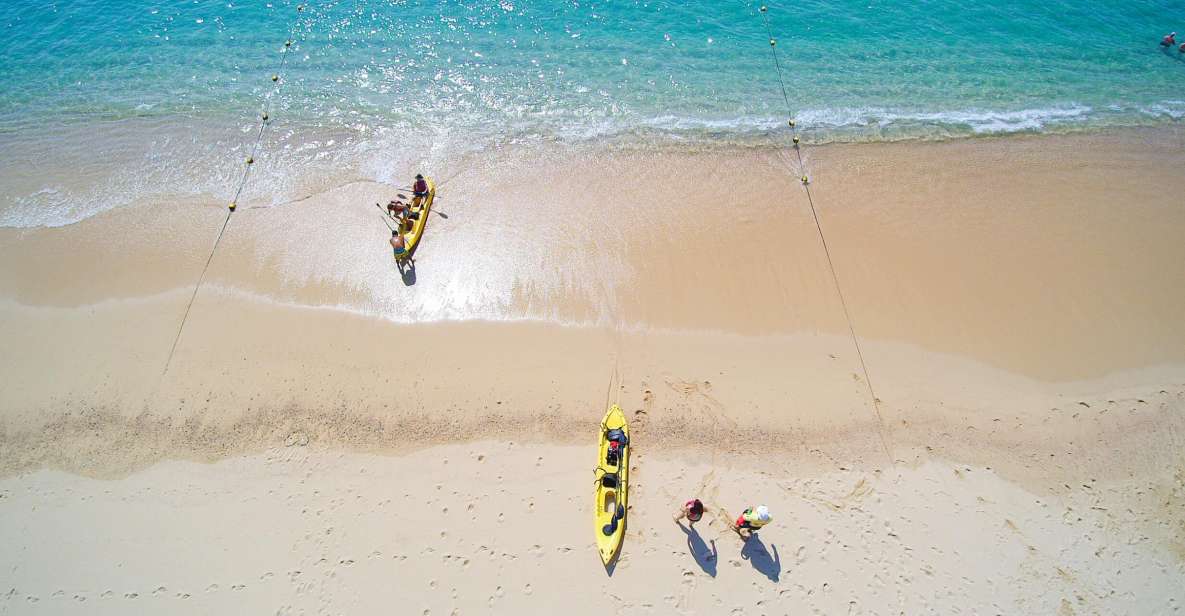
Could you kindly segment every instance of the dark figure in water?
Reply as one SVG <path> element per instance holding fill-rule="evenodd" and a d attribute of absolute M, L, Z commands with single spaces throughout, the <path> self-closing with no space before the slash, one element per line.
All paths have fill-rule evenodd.
<path fill-rule="evenodd" d="M 1176 45 L 1175 36 L 1177 32 L 1172 32 L 1164 37 L 1161 42 L 1160 45 L 1167 48 Z"/>

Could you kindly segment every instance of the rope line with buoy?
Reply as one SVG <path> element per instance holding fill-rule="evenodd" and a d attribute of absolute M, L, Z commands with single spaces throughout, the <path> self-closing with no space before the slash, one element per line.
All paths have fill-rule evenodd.
<path fill-rule="evenodd" d="M 890 463 L 895 463 L 884 432 L 884 421 L 879 409 L 879 399 L 876 395 L 847 303 L 845 299 L 833 260 L 812 195 L 809 177 L 806 173 L 797 123 L 794 118 L 777 48 L 777 41 L 774 37 L 768 14 L 768 7 L 762 4 L 759 10 L 767 35 L 772 58 L 788 118 L 787 123 L 792 135 L 792 145 L 798 165 L 797 174 L 805 192 L 820 241 L 825 254 L 832 278 L 845 318 L 871 400 L 872 407 L 877 423 L 877 432 L 884 452 Z"/>
<path fill-rule="evenodd" d="M 293 20 L 283 47 L 278 68 L 271 74 L 272 90 L 264 98 L 264 105 L 260 116 L 259 127 L 232 199 L 229 203 L 226 216 L 184 312 L 162 372 L 162 377 L 167 373 L 194 302 L 222 239 L 228 227 L 231 217 L 236 210 L 238 201 L 242 194 L 265 132 L 270 123 L 270 109 L 272 100 L 278 92 L 281 85 L 281 78 L 294 42 L 294 35 L 299 22 L 299 15 L 304 12 L 305 4 L 299 4 L 296 8 L 298 17 Z"/>

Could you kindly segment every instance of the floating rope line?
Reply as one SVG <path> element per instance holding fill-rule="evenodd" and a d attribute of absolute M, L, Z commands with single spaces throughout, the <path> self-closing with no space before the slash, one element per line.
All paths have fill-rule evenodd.
<path fill-rule="evenodd" d="M 806 173 L 797 127 L 790 102 L 777 49 L 777 41 L 773 36 L 766 5 L 761 5 L 759 10 L 767 35 L 771 53 L 787 114 L 788 119 L 787 123 L 792 132 L 792 141 L 798 164 L 797 172 L 804 189 L 816 228 L 842 308 L 870 397 L 877 424 L 877 430 L 881 445 L 891 465 L 895 463 L 884 433 L 884 421 L 879 409 L 879 399 L 875 393 L 862 351 L 842 289 L 828 244 L 826 240 L 812 195 L 809 179 Z"/>
<path fill-rule="evenodd" d="M 299 22 L 299 14 L 303 12 L 305 7 L 302 3 L 296 6 L 298 17 L 293 21 L 284 44 L 279 65 L 271 75 L 272 89 L 264 98 L 264 108 L 260 115 L 259 127 L 249 155 L 232 199 L 229 203 L 225 219 L 188 303 L 179 326 L 162 372 L 162 377 L 167 373 L 194 302 L 230 221 L 244 188 L 266 129 L 270 124 L 270 106 L 281 85 L 281 77 L 294 41 L 295 32 Z"/>

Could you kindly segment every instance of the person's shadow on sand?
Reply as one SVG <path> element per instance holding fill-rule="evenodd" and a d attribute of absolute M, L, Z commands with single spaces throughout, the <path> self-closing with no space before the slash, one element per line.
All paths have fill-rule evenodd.
<path fill-rule="evenodd" d="M 698 565 L 705 573 L 714 578 L 717 573 L 717 550 L 715 544 L 715 539 L 711 540 L 711 550 L 705 543 L 698 531 L 692 526 L 686 526 L 681 522 L 676 522 L 680 529 L 686 534 L 688 549 Z"/>
<path fill-rule="evenodd" d="M 745 542 L 741 552 L 742 559 L 748 560 L 753 567 L 774 582 L 778 582 L 780 575 L 780 559 L 776 546 L 771 544 L 772 556 L 755 532 Z"/>
<path fill-rule="evenodd" d="M 410 258 L 407 264 L 398 263 L 397 266 L 403 282 L 407 286 L 412 286 L 416 284 L 416 278 L 415 261 Z"/>

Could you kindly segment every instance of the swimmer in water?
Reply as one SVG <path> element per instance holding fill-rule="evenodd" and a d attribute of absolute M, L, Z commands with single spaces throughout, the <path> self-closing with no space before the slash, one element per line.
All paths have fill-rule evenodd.
<path fill-rule="evenodd" d="M 1176 32 L 1172 32 L 1164 37 L 1161 42 L 1161 46 L 1166 47 L 1170 47 L 1176 44 L 1175 38 Z"/>

